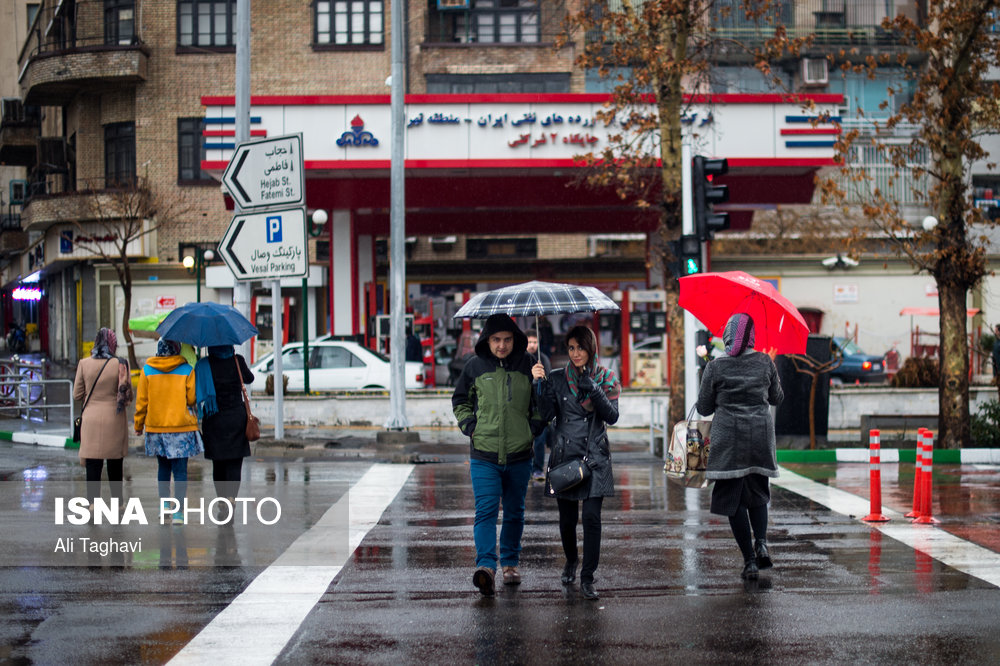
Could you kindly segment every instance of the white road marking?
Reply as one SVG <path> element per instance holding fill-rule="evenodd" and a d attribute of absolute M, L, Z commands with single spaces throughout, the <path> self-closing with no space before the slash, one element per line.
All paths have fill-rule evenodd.
<path fill-rule="evenodd" d="M 317 523 L 302 535 L 270 566 L 266 569 L 171 660 L 169 664 L 236 664 L 243 666 L 254 664 L 272 664 L 366 535 L 378 522 L 382 514 L 403 487 L 413 470 L 413 465 L 374 464 L 365 474 Z M 343 516 L 349 511 L 349 537 L 347 550 L 323 565 L 282 564 L 282 562 L 300 562 L 309 557 L 316 543 L 325 543 L 328 557 L 331 535 L 344 529 Z"/>
<path fill-rule="evenodd" d="M 883 507 L 882 514 L 891 520 L 887 523 L 869 523 L 869 526 L 951 567 L 975 577 L 1000 588 L 1000 554 L 951 534 L 933 525 L 912 523 L 900 513 Z M 780 467 L 780 477 L 771 481 L 774 485 L 784 488 L 820 504 L 838 513 L 859 519 L 869 514 L 870 500 L 817 482 Z"/>

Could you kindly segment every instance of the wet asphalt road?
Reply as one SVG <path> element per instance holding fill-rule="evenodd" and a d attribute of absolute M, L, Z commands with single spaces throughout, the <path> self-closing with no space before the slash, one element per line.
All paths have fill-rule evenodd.
<path fill-rule="evenodd" d="M 617 496 L 605 502 L 602 558 L 596 585 L 602 596 L 596 603 L 582 600 L 576 587 L 559 584 L 562 557 L 555 506 L 538 484 L 528 489 L 521 586 L 502 588 L 496 598 L 483 598 L 472 588 L 472 493 L 467 464 L 447 455 L 448 462 L 415 466 L 406 483 L 273 660 L 278 663 L 773 663 L 1000 663 L 1000 593 L 995 586 L 934 560 L 858 521 L 777 487 L 772 489 L 770 544 L 776 567 L 751 584 L 739 579 L 740 558 L 725 519 L 707 513 L 709 492 L 666 483 L 657 461 L 636 450 L 617 457 Z M 237 598 L 277 553 L 308 528 L 371 467 L 371 460 L 254 459 L 244 470 L 248 488 L 281 495 L 286 511 L 281 526 L 262 535 L 247 527 L 171 526 L 153 528 L 144 555 L 122 560 L 95 560 L 91 566 L 10 566 L 11 559 L 40 545 L 23 507 L 45 506 L 55 491 L 83 477 L 72 452 L 0 443 L 4 536 L 0 559 L 0 663 L 89 664 L 165 663 Z M 941 514 L 942 528 L 991 544 L 990 517 L 998 513 L 997 469 L 937 466 L 943 497 L 963 497 L 967 511 Z M 797 468 L 823 483 L 855 492 L 865 477 L 857 465 Z M 154 467 L 148 459 L 129 457 L 130 492 L 155 497 Z M 906 504 L 907 466 L 899 465 L 899 474 L 887 482 L 887 504 Z M 203 462 L 192 462 L 190 495 L 209 492 L 210 474 Z M 242 632 L 271 632 L 269 624 L 238 627 L 231 637 L 235 652 Z"/>

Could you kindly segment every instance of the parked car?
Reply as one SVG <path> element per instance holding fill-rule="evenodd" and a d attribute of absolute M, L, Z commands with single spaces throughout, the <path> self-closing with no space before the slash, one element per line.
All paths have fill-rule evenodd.
<path fill-rule="evenodd" d="M 873 383 L 884 382 L 887 376 L 884 356 L 866 354 L 852 339 L 840 337 L 833 337 L 833 343 L 843 357 L 841 365 L 830 372 L 831 382 L 835 384 L 852 383 Z"/>
<path fill-rule="evenodd" d="M 371 389 L 388 389 L 390 385 L 390 363 L 388 357 L 351 341 L 323 341 L 309 343 L 309 374 L 311 391 Z M 302 343 L 291 343 L 284 346 L 282 352 L 282 373 L 288 377 L 287 391 L 304 391 L 304 376 Z M 252 367 L 255 377 L 252 387 L 254 391 L 265 391 L 267 376 L 274 373 L 273 355 L 269 354 Z M 404 371 L 406 389 L 423 388 L 423 365 L 418 362 L 406 362 Z"/>

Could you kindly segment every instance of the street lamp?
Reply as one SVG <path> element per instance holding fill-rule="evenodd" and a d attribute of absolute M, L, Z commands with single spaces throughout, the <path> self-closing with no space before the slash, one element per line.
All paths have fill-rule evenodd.
<path fill-rule="evenodd" d="M 183 251 L 189 251 L 193 252 L 184 256 L 182 260 L 182 264 L 188 271 L 196 276 L 196 300 L 200 303 L 201 281 L 201 277 L 202 271 L 206 265 L 214 259 L 215 255 L 213 250 L 200 247 L 201 246 L 190 246 Z"/>

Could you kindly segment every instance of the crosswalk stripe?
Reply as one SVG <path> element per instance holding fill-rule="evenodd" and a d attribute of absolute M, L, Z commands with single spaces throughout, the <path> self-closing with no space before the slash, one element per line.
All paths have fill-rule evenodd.
<path fill-rule="evenodd" d="M 886 535 L 951 567 L 1000 588 L 1000 554 L 956 536 L 936 526 L 910 523 L 902 514 L 883 507 L 882 513 L 893 522 L 869 524 L 870 528 L 877 529 Z M 780 477 L 772 480 L 773 484 L 807 498 L 841 514 L 858 518 L 867 514 L 870 507 L 869 500 L 811 480 L 780 466 Z"/>
<path fill-rule="evenodd" d="M 366 535 L 378 522 L 382 514 L 403 487 L 413 470 L 413 465 L 374 464 L 341 499 L 328 509 L 316 524 L 300 536 L 275 562 L 258 575 L 236 599 L 220 613 L 168 663 L 177 665 L 210 663 L 216 666 L 227 664 L 270 664 L 275 660 Z M 324 565 L 283 564 L 283 562 L 300 562 L 311 554 L 317 541 L 329 544 L 332 531 L 343 530 L 342 519 L 346 511 L 349 515 L 349 538 L 347 551 L 340 552 Z"/>

